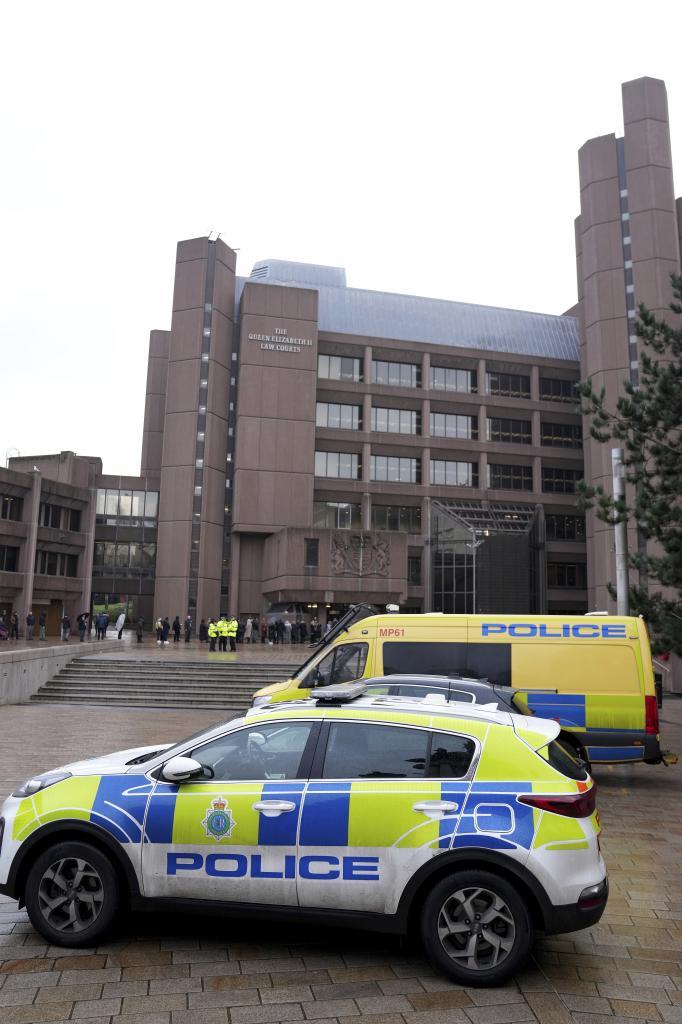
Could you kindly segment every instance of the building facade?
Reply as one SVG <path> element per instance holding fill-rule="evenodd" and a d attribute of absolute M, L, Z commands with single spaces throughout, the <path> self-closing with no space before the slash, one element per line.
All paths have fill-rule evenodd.
<path fill-rule="evenodd" d="M 670 321 L 671 273 L 680 274 L 680 252 L 682 233 L 682 198 L 675 201 L 666 87 L 661 80 L 644 78 L 622 85 L 624 131 L 621 137 L 611 134 L 588 140 L 579 152 L 581 200 L 576 230 L 580 336 L 580 377 L 591 380 L 597 392 L 604 388 L 608 407 L 614 409 L 626 379 L 638 385 L 641 346 L 633 328 L 639 302 Z M 606 585 L 616 581 L 612 529 L 589 512 L 587 519 L 588 602 L 591 608 L 616 610 Z M 611 447 L 592 440 L 586 425 L 584 434 L 586 479 L 593 484 L 599 484 L 612 494 Z M 635 552 L 645 543 L 633 527 L 628 536 L 629 552 Z"/>
<path fill-rule="evenodd" d="M 674 199 L 666 93 L 663 82 L 647 78 L 623 85 L 624 134 L 590 139 L 579 152 L 581 204 L 576 226 L 578 302 L 566 315 L 555 316 L 347 287 L 344 269 L 276 260 L 257 262 L 247 279 L 236 275 L 236 253 L 219 239 L 197 238 L 178 243 L 170 329 L 151 331 L 140 476 L 106 477 L 99 461 L 72 454 L 13 460 L 0 477 L 0 612 L 45 600 L 74 614 L 90 606 L 151 624 L 158 615 L 207 618 L 222 612 L 326 621 L 357 600 L 418 611 L 561 612 L 614 609 L 606 585 L 615 578 L 611 531 L 576 508 L 575 487 L 581 478 L 610 487 L 610 450 L 592 440 L 580 413 L 574 384 L 588 377 L 615 403 L 624 380 L 638 381 L 639 344 L 632 328 L 637 302 L 667 316 L 671 272 L 680 272 L 682 201 Z M 643 542 L 633 532 L 631 549 Z"/>
<path fill-rule="evenodd" d="M 235 277 L 235 254 L 221 240 L 194 239 L 178 244 L 171 331 L 151 334 L 142 469 L 160 480 L 155 599 L 159 611 L 205 617 L 223 611 L 245 614 L 293 614 L 326 619 L 360 598 L 378 604 L 397 603 L 412 610 L 584 611 L 587 605 L 583 517 L 574 508 L 575 483 L 583 477 L 581 422 L 574 387 L 579 375 L 576 319 L 347 288 L 343 269 L 273 260 L 256 264 L 249 278 Z"/>

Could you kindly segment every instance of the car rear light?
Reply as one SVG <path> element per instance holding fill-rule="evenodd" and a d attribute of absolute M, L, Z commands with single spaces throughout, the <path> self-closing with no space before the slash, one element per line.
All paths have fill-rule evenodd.
<path fill-rule="evenodd" d="M 608 896 L 608 880 L 604 879 L 601 883 L 587 887 L 581 893 L 578 902 L 578 907 L 584 910 L 591 909 L 601 905 L 605 902 Z"/>
<path fill-rule="evenodd" d="M 517 797 L 518 801 L 538 809 L 565 816 L 580 818 L 589 817 L 595 812 L 596 796 L 596 783 L 588 791 L 569 795 L 557 795 L 523 794 Z"/>
<path fill-rule="evenodd" d="M 659 731 L 657 700 L 656 695 L 645 696 L 645 731 L 647 735 L 657 735 Z"/>

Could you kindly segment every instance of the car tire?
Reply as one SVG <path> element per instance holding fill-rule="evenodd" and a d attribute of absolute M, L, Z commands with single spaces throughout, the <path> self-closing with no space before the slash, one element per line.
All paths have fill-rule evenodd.
<path fill-rule="evenodd" d="M 466 870 L 452 874 L 435 884 L 426 897 L 421 914 L 421 938 L 427 957 L 435 968 L 458 983 L 473 986 L 498 985 L 523 966 L 528 958 L 533 935 L 533 928 L 528 907 L 512 884 L 490 871 Z"/>
<path fill-rule="evenodd" d="M 26 881 L 24 896 L 27 911 L 33 927 L 52 944 L 69 947 L 86 947 L 94 945 L 110 930 L 120 908 L 121 898 L 121 884 L 111 860 L 97 848 L 85 842 L 69 841 L 56 844 L 40 853 L 30 868 Z"/>

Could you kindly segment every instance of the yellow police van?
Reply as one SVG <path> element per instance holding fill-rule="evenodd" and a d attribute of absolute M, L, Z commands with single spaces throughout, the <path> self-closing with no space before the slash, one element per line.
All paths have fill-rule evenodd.
<path fill-rule="evenodd" d="M 541 616 L 410 614 L 373 614 L 369 605 L 354 606 L 343 616 L 293 678 L 257 691 L 253 702 L 256 707 L 273 701 L 300 699 L 319 687 L 367 677 L 399 674 L 424 674 L 481 679 L 516 690 L 515 702 L 528 712 L 560 723 L 563 740 L 569 739 L 579 753 L 593 763 L 643 762 L 654 765 L 662 760 L 652 657 L 645 621 L 635 617 L 549 615 Z"/>

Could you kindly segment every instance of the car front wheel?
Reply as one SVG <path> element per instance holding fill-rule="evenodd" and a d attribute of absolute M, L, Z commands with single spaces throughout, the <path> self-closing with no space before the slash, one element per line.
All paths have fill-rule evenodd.
<path fill-rule="evenodd" d="M 523 966 L 529 954 L 533 931 L 528 907 L 510 883 L 491 872 L 470 870 L 458 872 L 438 882 L 426 897 L 421 916 L 421 931 L 424 948 L 432 965 L 457 982 L 472 986 L 498 985 Z"/>
<path fill-rule="evenodd" d="M 70 841 L 56 844 L 41 853 L 30 868 L 25 885 L 25 903 L 31 923 L 50 943 L 68 947 L 91 946 L 110 929 L 120 906 L 121 887 L 115 870 L 108 857 L 95 847 L 85 842 Z"/>

